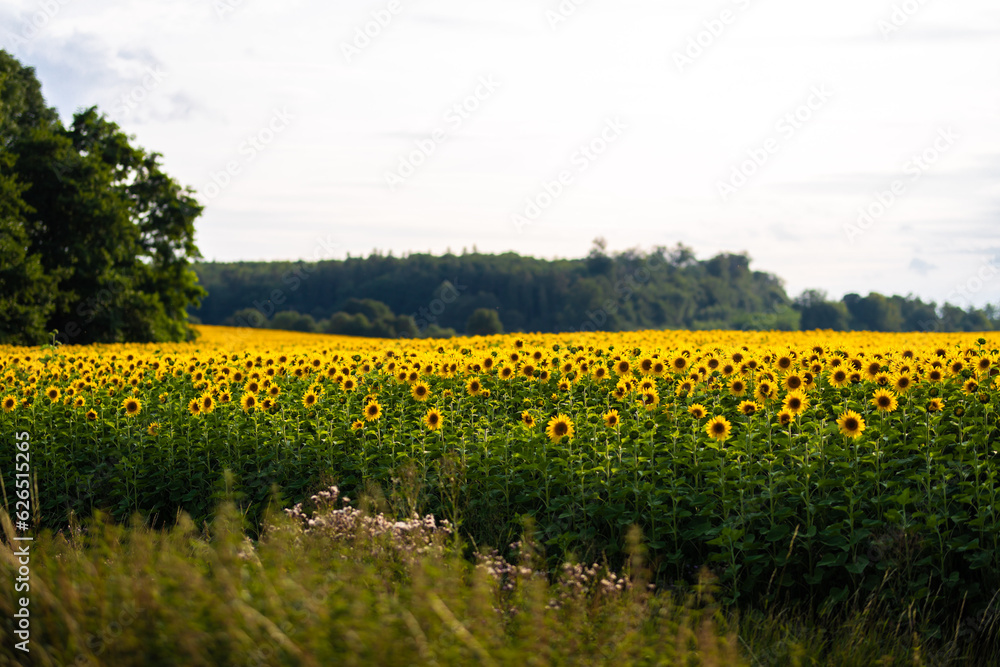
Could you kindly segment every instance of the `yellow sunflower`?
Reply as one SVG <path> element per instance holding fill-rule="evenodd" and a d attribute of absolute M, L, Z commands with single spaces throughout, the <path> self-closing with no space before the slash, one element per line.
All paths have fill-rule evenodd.
<path fill-rule="evenodd" d="M 526 410 L 521 413 L 521 422 L 525 427 L 529 428 L 533 428 L 535 425 L 535 420 L 532 414 Z"/>
<path fill-rule="evenodd" d="M 10 412 L 16 409 L 18 403 L 17 399 L 13 396 L 7 394 L 2 401 L 2 407 L 4 412 Z"/>
<path fill-rule="evenodd" d="M 481 382 L 476 378 L 470 378 L 466 384 L 466 392 L 471 396 L 478 396 L 483 393 L 483 388 Z"/>
<path fill-rule="evenodd" d="M 242 396 L 240 403 L 243 411 L 248 413 L 252 410 L 257 407 L 257 400 L 254 394 L 250 393 L 247 393 Z"/>
<path fill-rule="evenodd" d="M 381 406 L 377 400 L 373 400 L 367 404 L 364 409 L 364 419 L 369 422 L 373 422 L 379 420 L 382 414 Z"/>
<path fill-rule="evenodd" d="M 147 429 L 147 435 L 156 437 L 159 433 L 160 425 L 158 422 L 152 422 Z"/>
<path fill-rule="evenodd" d="M 421 402 L 425 401 L 431 396 L 431 391 L 428 385 L 422 382 L 418 382 L 411 386 L 411 395 L 416 401 Z"/>
<path fill-rule="evenodd" d="M 866 427 L 864 420 L 858 413 L 848 410 L 839 417 L 837 422 L 840 432 L 846 437 L 854 439 L 860 437 Z"/>
<path fill-rule="evenodd" d="M 557 442 L 564 437 L 572 439 L 574 432 L 574 424 L 565 414 L 560 414 L 549 421 L 546 431 L 548 438 L 553 442 Z"/>
<path fill-rule="evenodd" d="M 896 377 L 892 384 L 895 391 L 901 394 L 906 392 L 912 387 L 912 378 L 908 375 L 901 375 Z"/>
<path fill-rule="evenodd" d="M 706 425 L 705 430 L 708 436 L 721 442 L 725 441 L 729 437 L 731 430 L 731 423 L 722 416 L 715 416 Z"/>
<path fill-rule="evenodd" d="M 785 397 L 783 403 L 783 407 L 794 416 L 802 413 L 809 406 L 809 401 L 806 395 L 800 391 L 790 391 Z"/>
<path fill-rule="evenodd" d="M 122 406 L 127 416 L 136 416 L 141 412 L 142 406 L 138 398 L 130 397 L 123 400 Z"/>
<path fill-rule="evenodd" d="M 612 409 L 603 415 L 603 419 L 606 426 L 610 428 L 617 428 L 620 423 L 619 413 L 617 409 Z"/>
<path fill-rule="evenodd" d="M 433 431 L 441 428 L 443 419 L 441 413 L 436 409 L 430 409 L 425 415 L 423 419 L 424 424 L 429 430 Z"/>
<path fill-rule="evenodd" d="M 658 393 L 654 390 L 650 390 L 641 393 L 639 399 L 639 400 L 647 411 L 653 410 L 659 405 L 660 399 Z"/>
<path fill-rule="evenodd" d="M 688 408 L 688 412 L 696 419 L 700 419 L 704 418 L 707 412 L 705 406 L 699 403 L 697 403 L 692 405 Z"/>
<path fill-rule="evenodd" d="M 876 407 L 879 412 L 893 412 L 898 406 L 897 397 L 893 392 L 883 389 L 878 389 L 871 400 L 871 404 Z"/>

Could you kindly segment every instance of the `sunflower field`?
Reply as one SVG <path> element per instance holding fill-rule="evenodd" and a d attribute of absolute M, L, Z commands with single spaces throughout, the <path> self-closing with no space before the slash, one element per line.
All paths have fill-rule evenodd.
<path fill-rule="evenodd" d="M 819 608 L 864 598 L 889 601 L 899 610 L 927 610 L 937 622 L 960 615 L 985 619 L 995 612 L 1000 581 L 999 432 L 1000 338 L 966 334 L 663 332 L 515 335 L 439 340 L 384 340 L 202 327 L 196 343 L 45 348 L 0 347 L 0 430 L 4 435 L 4 503 L 14 487 L 12 433 L 30 433 L 36 523 L 56 530 L 101 508 L 122 522 L 137 512 L 154 525 L 171 524 L 181 510 L 204 522 L 225 493 L 236 497 L 252 531 L 272 503 L 296 504 L 332 482 L 353 497 L 376 489 L 405 498 L 410 509 L 448 519 L 477 544 L 504 548 L 528 530 L 553 562 L 567 555 L 621 564 L 630 527 L 639 526 L 659 583 L 689 582 L 707 567 L 728 602 L 793 601 Z"/>

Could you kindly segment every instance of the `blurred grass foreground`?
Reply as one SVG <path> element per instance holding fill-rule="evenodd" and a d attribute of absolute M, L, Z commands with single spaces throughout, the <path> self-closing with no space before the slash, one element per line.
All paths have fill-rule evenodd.
<path fill-rule="evenodd" d="M 82 526 L 40 536 L 32 548 L 30 655 L 13 649 L 14 586 L 4 586 L 0 595 L 3 641 L 0 664 L 152 666 L 161 665 L 599 665 L 913 664 L 929 664 L 918 640 L 885 642 L 886 632 L 900 637 L 900 628 L 888 627 L 870 605 L 821 628 L 803 620 L 809 616 L 786 610 L 740 618 L 716 605 L 707 573 L 688 591 L 658 591 L 649 582 L 640 536 L 633 530 L 627 570 L 619 575 L 598 564 L 565 563 L 557 572 L 545 574 L 542 557 L 531 543 L 513 544 L 514 564 L 492 551 L 484 554 L 461 542 L 447 522 L 417 515 L 406 521 L 392 520 L 365 501 L 366 511 L 354 508 L 333 486 L 306 503 L 270 516 L 263 537 L 255 544 L 245 536 L 244 519 L 231 503 L 223 503 L 202 532 L 184 515 L 171 530 L 152 530 L 136 519 L 131 526 L 118 525 L 99 514 Z M 4 541 L 0 553 L 0 569 L 9 583 L 18 570 L 10 518 L 0 509 Z M 935 657 L 947 657 L 949 647 L 936 647 Z"/>

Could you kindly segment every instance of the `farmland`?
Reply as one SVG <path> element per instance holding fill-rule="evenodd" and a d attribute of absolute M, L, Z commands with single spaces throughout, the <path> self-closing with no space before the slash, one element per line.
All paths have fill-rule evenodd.
<path fill-rule="evenodd" d="M 67 348 L 0 348 L 0 422 L 7 460 L 13 457 L 10 433 L 30 433 L 35 525 L 58 531 L 104 510 L 120 525 L 137 515 L 153 528 L 216 521 L 222 500 L 233 500 L 250 539 L 260 538 L 269 513 L 304 502 L 331 485 L 399 516 L 434 515 L 477 546 L 511 558 L 511 543 L 530 539 L 551 571 L 568 558 L 621 571 L 629 562 L 628 533 L 640 529 L 651 579 L 661 589 L 681 592 L 708 580 L 725 608 L 762 609 L 778 604 L 821 614 L 872 602 L 930 638 L 990 641 L 1000 587 L 1000 518 L 997 514 L 999 338 L 974 334 L 663 332 L 515 335 L 437 340 L 383 340 L 202 327 L 199 341 L 183 344 L 103 345 Z M 5 504 L 16 484 L 12 465 L 3 468 Z"/>

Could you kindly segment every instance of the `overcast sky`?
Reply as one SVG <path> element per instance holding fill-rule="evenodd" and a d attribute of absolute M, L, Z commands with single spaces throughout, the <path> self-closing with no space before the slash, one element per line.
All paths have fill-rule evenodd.
<path fill-rule="evenodd" d="M 76 110 L 96 104 L 145 148 L 162 153 L 166 172 L 197 191 L 207 207 L 197 226 L 202 255 L 214 260 L 332 258 L 382 251 L 512 251 L 544 257 L 579 257 L 602 235 L 612 250 L 685 243 L 703 259 L 721 251 L 748 252 L 755 268 L 779 274 L 793 296 L 810 287 L 832 294 L 877 291 L 981 305 L 1000 302 L 1000 224 L 1000 9 L 995 0 L 841 0 L 835 3 L 794 0 L 282 0 L 6 0 L 0 9 L 1 44 L 24 63 L 35 67 L 47 99 L 67 121 Z"/>

